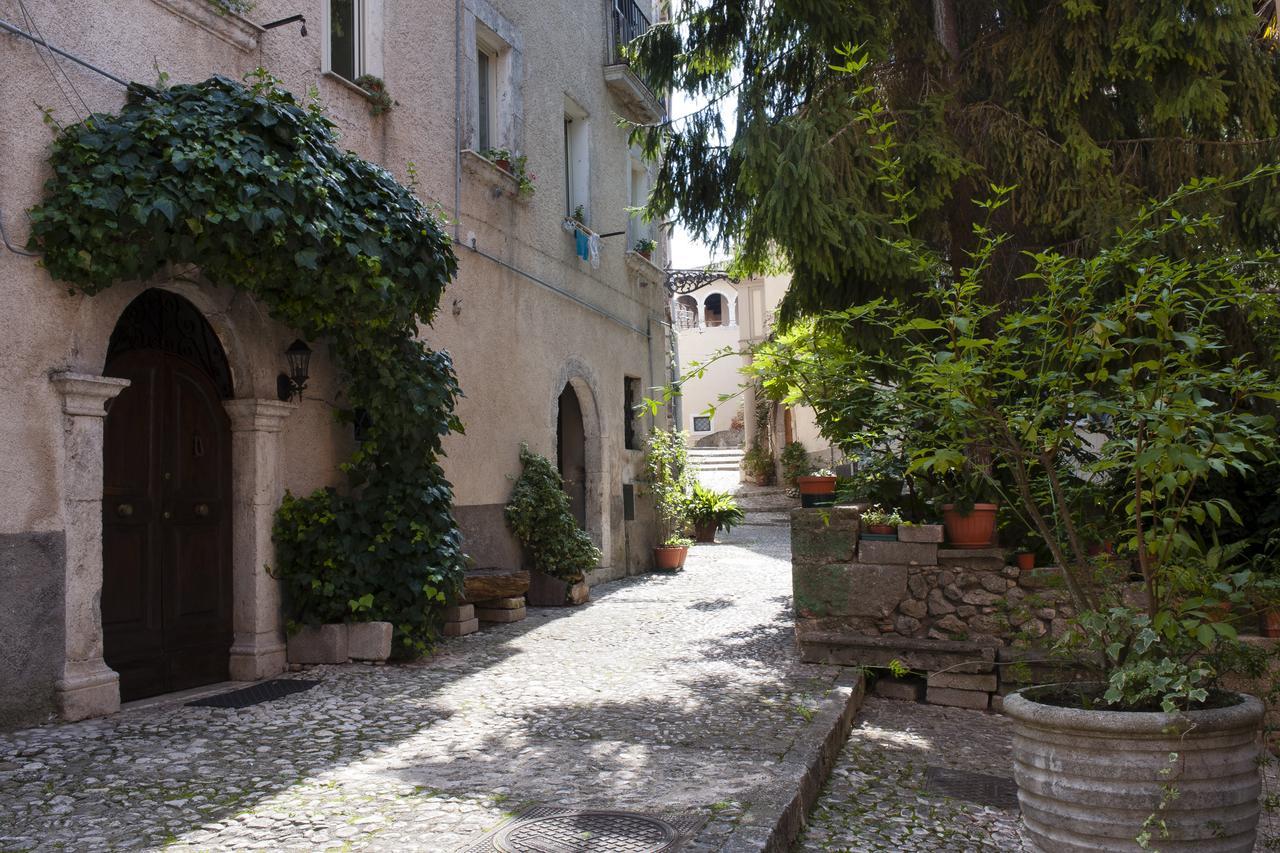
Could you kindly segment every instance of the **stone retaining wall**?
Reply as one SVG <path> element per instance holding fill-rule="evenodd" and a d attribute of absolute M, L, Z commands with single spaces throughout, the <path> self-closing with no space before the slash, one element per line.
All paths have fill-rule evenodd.
<path fill-rule="evenodd" d="M 903 682 L 898 691 L 921 693 L 932 703 L 988 708 L 991 697 L 1025 686 L 1029 665 L 1043 671 L 1048 666 L 1039 656 L 1015 650 L 1061 634 L 1073 612 L 1057 569 L 1039 569 L 1027 572 L 1006 564 L 1003 549 L 956 550 L 934 543 L 860 539 L 858 506 L 792 510 L 791 516 L 793 583 L 797 636 L 806 661 L 885 667 L 892 660 L 927 674 L 926 682 Z M 1073 677 L 1074 673 L 1037 673 Z"/>

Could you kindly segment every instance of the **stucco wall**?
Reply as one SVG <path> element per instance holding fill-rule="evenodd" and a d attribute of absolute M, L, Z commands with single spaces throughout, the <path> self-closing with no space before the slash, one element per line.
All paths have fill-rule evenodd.
<path fill-rule="evenodd" d="M 714 405 L 716 409 L 712 416 L 710 433 L 729 429 L 733 420 L 742 410 L 740 387 L 743 378 L 740 371 L 744 361 L 738 355 L 717 359 L 707 367 L 702 377 L 683 383 L 681 397 L 681 414 L 682 428 L 690 433 L 691 441 L 704 436 L 709 432 L 694 432 L 694 417 L 706 415 L 708 408 Z M 739 346 L 739 329 L 736 325 L 687 329 L 679 331 L 678 350 L 683 373 L 691 369 L 694 363 L 707 364 L 717 352 L 727 347 L 737 350 Z M 736 395 L 733 399 L 721 402 L 721 394 Z"/>
<path fill-rule="evenodd" d="M 459 407 L 468 434 L 447 439 L 446 473 L 454 486 L 467 545 L 480 565 L 501 565 L 520 558 L 499 511 L 509 494 L 521 440 L 552 457 L 555 453 L 555 401 L 568 378 L 580 379 L 581 404 L 595 416 L 594 508 L 589 511 L 593 536 L 606 546 L 606 574 L 638 570 L 648 561 L 634 559 L 652 524 L 622 521 L 621 488 L 640 471 L 641 453 L 623 448 L 623 376 L 638 376 L 646 388 L 662 380 L 665 349 L 661 273 L 655 266 L 626 260 L 624 236 L 603 240 L 599 270 L 575 257 L 572 235 L 563 232 L 563 109 L 566 95 L 587 112 L 591 128 L 591 227 L 598 232 L 626 230 L 630 161 L 624 131 L 616 126 L 615 104 L 603 81 L 606 3 L 466 3 L 504 17 L 520 40 L 518 112 L 503 143 L 526 152 L 540 189 L 530 200 L 516 199 L 508 178 L 460 164 L 456 139 L 470 140 L 466 75 L 462 113 L 455 112 L 455 17 L 450 0 L 368 0 L 383 16 L 368 37 L 396 106 L 390 113 L 372 118 L 365 98 L 348 84 L 322 72 L 322 0 L 259 0 L 249 18 L 258 24 L 301 12 L 307 16 L 310 37 L 301 38 L 296 24 L 254 33 L 253 27 L 198 26 L 203 0 L 29 0 L 24 4 L 48 41 L 124 78 L 152 82 L 158 65 L 174 82 L 197 81 L 216 73 L 237 78 L 262 65 L 302 99 L 314 87 L 348 147 L 406 180 L 411 162 L 417 169 L 419 194 L 457 220 L 459 270 L 426 337 L 432 346 L 452 352 L 465 396 Z M 174 280 L 123 283 L 95 297 L 71 294 L 30 259 L 0 249 L 0 448 L 0 533 L 26 540 L 65 528 L 60 485 L 62 414 L 48 374 L 59 368 L 101 374 L 109 334 L 125 304 L 149 285 L 171 288 L 192 300 L 209 318 L 231 360 L 237 397 L 275 398 L 275 374 L 285 369 L 284 350 L 297 334 L 270 319 L 262 305 L 213 283 Z M 66 99 L 33 44 L 3 35 L 7 72 L 0 76 L 0 216 L 12 242 L 23 244 L 28 232 L 24 211 L 40 198 L 51 136 L 36 105 L 49 108 L 55 121 L 72 124 L 90 111 L 116 112 L 125 100 L 121 86 L 62 59 Z M 352 448 L 350 430 L 332 419 L 345 400 L 323 341 L 313 341 L 312 381 L 282 433 L 284 486 L 298 494 L 342 481 L 336 467 Z M 0 578 L 0 600 L 12 600 L 62 570 L 49 561 L 17 556 Z M 0 18 L 24 27 L 17 0 L 0 0 Z M 246 49 L 211 31 L 224 29 L 256 38 Z M 514 272 L 468 248 L 473 246 L 522 272 Z M 33 633 L 18 614 L 17 636 Z M 0 671 L 5 693 L 13 676 Z"/>

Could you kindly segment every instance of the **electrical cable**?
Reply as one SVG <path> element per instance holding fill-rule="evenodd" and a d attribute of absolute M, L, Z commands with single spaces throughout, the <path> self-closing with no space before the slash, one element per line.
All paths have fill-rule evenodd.
<path fill-rule="evenodd" d="M 39 47 L 39 43 L 33 40 L 33 50 L 49 74 L 70 111 L 79 118 L 83 117 L 68 93 L 59 76 L 55 71 L 44 54 Z M 20 3 L 19 10 L 22 15 L 24 25 L 29 29 L 35 29 L 24 5 Z"/>
<path fill-rule="evenodd" d="M 40 257 L 40 253 L 35 253 L 23 250 L 16 247 L 11 243 L 4 227 L 4 221 L 3 212 L 0 210 L 0 242 L 11 252 L 20 256 L 33 257 Z"/>
<path fill-rule="evenodd" d="M 56 54 L 50 51 L 50 55 L 54 64 L 84 109 L 84 115 L 80 115 L 73 105 L 73 111 L 81 118 L 87 117 L 92 111 L 69 75 L 61 64 Z M 27 9 L 24 0 L 18 0 L 19 7 L 27 24 L 47 47 L 48 43 L 35 18 Z M 48 70 L 48 61 L 44 62 Z M 58 77 L 54 75 L 56 83 Z M 36 53 L 40 53 L 38 47 Z M 53 74 L 51 68 L 49 73 Z"/>

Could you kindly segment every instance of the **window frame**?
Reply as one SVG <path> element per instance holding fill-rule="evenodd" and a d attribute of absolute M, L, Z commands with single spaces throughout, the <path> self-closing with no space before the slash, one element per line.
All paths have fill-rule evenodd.
<path fill-rule="evenodd" d="M 350 77 L 335 69 L 333 47 L 333 5 L 336 0 L 324 0 L 323 15 L 324 28 L 323 51 L 323 70 L 328 73 L 354 84 L 357 79 L 367 73 L 367 49 L 366 42 L 368 27 L 366 0 L 349 0 L 352 6 L 352 20 L 355 33 L 352 62 L 354 74 Z"/>

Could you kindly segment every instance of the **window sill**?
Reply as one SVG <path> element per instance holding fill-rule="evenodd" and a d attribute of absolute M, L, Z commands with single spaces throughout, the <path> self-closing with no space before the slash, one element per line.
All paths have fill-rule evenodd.
<path fill-rule="evenodd" d="M 501 168 L 495 163 L 471 149 L 464 149 L 460 153 L 464 170 L 470 175 L 492 188 L 495 198 L 505 194 L 519 201 L 527 201 L 527 197 L 521 196 L 519 192 L 519 180 L 511 173 Z"/>
<path fill-rule="evenodd" d="M 373 97 L 371 93 L 341 75 L 331 71 L 324 71 L 322 75 L 323 77 L 336 83 L 367 100 Z"/>
<path fill-rule="evenodd" d="M 248 52 L 258 49 L 261 37 L 266 31 L 236 13 L 222 11 L 206 0 L 152 0 L 157 4 L 242 51 Z"/>
<path fill-rule="evenodd" d="M 664 282 L 666 275 L 666 271 L 652 260 L 633 250 L 625 252 L 625 260 L 629 279 L 643 287 Z"/>

